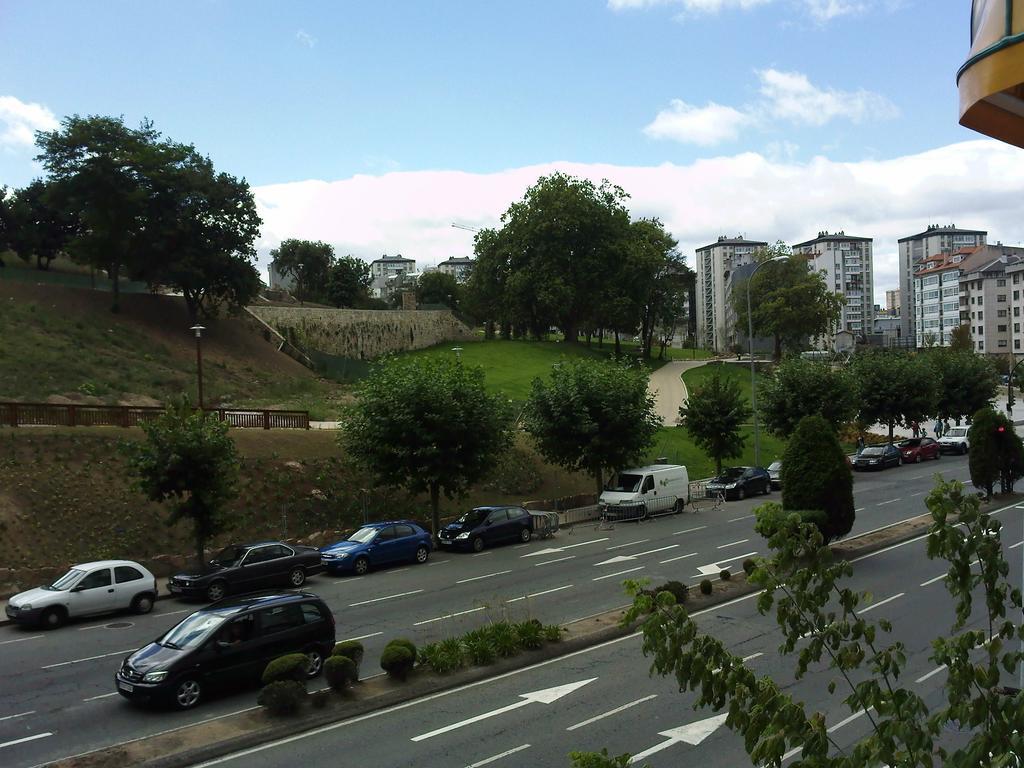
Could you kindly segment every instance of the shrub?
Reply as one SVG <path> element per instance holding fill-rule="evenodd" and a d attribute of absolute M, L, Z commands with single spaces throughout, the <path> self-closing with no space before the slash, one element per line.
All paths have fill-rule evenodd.
<path fill-rule="evenodd" d="M 447 638 L 439 642 L 427 644 L 420 649 L 418 655 L 418 660 L 421 665 L 429 666 L 436 674 L 447 674 L 459 669 L 464 665 L 465 653 L 461 638 Z"/>
<path fill-rule="evenodd" d="M 782 486 L 782 506 L 785 511 L 820 510 L 824 511 L 824 524 L 818 526 L 825 543 L 840 538 L 850 531 L 855 520 L 852 474 L 847 464 L 845 455 L 833 429 L 821 416 L 813 415 L 801 419 L 788 443 L 782 458 L 781 482 Z"/>
<path fill-rule="evenodd" d="M 398 645 L 389 643 L 385 648 L 381 656 L 380 666 L 390 677 L 404 681 L 415 665 L 415 658 L 409 648 L 404 645 Z"/>
<path fill-rule="evenodd" d="M 359 641 L 355 640 L 348 640 L 336 643 L 332 652 L 333 655 L 338 655 L 345 656 L 352 660 L 356 667 L 357 674 L 365 653 L 363 644 Z"/>
<path fill-rule="evenodd" d="M 566 631 L 559 625 L 546 625 L 543 629 L 545 640 L 549 642 L 557 642 L 561 641 L 563 631 Z"/>
<path fill-rule="evenodd" d="M 677 604 L 684 604 L 688 595 L 688 587 L 677 580 L 672 580 L 667 582 L 655 590 L 655 597 L 658 592 L 664 591 L 671 593 L 675 598 Z"/>
<path fill-rule="evenodd" d="M 720 573 L 720 580 L 727 581 L 731 580 L 731 572 L 727 569 L 723 569 Z"/>
<path fill-rule="evenodd" d="M 514 627 L 506 622 L 498 622 L 487 628 L 490 640 L 497 655 L 501 657 L 510 657 L 516 655 L 520 649 L 520 645 L 518 635 Z"/>
<path fill-rule="evenodd" d="M 703 595 L 710 595 L 713 590 L 713 583 L 708 579 L 706 578 L 701 581 L 699 586 L 700 590 Z"/>
<path fill-rule="evenodd" d="M 463 644 L 467 656 L 472 664 L 479 666 L 484 666 L 494 663 L 497 655 L 489 634 L 486 630 L 478 629 L 466 633 L 463 638 Z"/>
<path fill-rule="evenodd" d="M 262 684 L 267 685 L 277 682 L 288 681 L 304 682 L 307 674 L 308 661 L 305 655 L 298 653 L 284 655 L 272 660 L 266 667 L 262 675 Z"/>
<path fill-rule="evenodd" d="M 329 686 L 336 691 L 343 692 L 351 685 L 358 682 L 358 671 L 353 660 L 345 656 L 334 654 L 324 661 L 323 669 L 325 678 Z"/>
<path fill-rule="evenodd" d="M 438 643 L 434 642 L 423 645 L 418 652 L 418 659 L 417 663 L 421 666 L 425 666 L 430 667 L 436 673 L 440 656 L 440 652 Z"/>
<path fill-rule="evenodd" d="M 269 713 L 277 716 L 290 715 L 296 713 L 307 695 L 305 687 L 302 683 L 292 679 L 272 681 L 262 688 L 258 696 L 257 703 L 266 708 Z"/>
<path fill-rule="evenodd" d="M 531 619 L 514 625 L 515 631 L 517 635 L 519 644 L 523 648 L 533 650 L 540 648 L 543 643 L 543 626 L 537 619 Z"/>
<path fill-rule="evenodd" d="M 412 657 L 413 663 L 415 663 L 417 656 L 417 648 L 413 642 L 404 638 L 397 638 L 388 642 L 387 646 L 400 646 L 408 649 Z"/>
<path fill-rule="evenodd" d="M 744 572 L 748 575 L 752 574 L 756 567 L 756 562 L 752 558 L 748 558 L 744 560 L 742 565 Z"/>
<path fill-rule="evenodd" d="M 330 692 L 325 690 L 318 690 L 310 695 L 310 702 L 315 709 L 322 709 L 326 706 L 330 699 Z"/>

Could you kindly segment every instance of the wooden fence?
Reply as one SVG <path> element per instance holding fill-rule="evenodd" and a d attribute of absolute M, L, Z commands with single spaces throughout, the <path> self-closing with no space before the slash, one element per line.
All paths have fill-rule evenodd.
<path fill-rule="evenodd" d="M 0 426 L 109 426 L 130 427 L 155 418 L 164 412 L 164 408 L 145 406 L 94 405 L 0 402 Z M 235 427 L 271 429 L 275 428 L 310 429 L 309 411 L 207 408 L 206 412 Z"/>

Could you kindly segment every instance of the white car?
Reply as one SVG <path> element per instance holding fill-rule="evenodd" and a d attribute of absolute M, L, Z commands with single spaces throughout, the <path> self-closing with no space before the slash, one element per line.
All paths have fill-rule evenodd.
<path fill-rule="evenodd" d="M 969 451 L 968 427 L 964 426 L 953 426 L 938 439 L 939 448 L 940 452 L 953 452 L 961 454 L 965 454 Z"/>
<path fill-rule="evenodd" d="M 17 594 L 8 601 L 6 609 L 7 617 L 16 623 L 38 625 L 50 629 L 59 627 L 70 618 L 84 617 L 128 609 L 140 614 L 150 613 L 158 593 L 156 577 L 139 563 L 125 560 L 104 560 L 76 565 L 51 584 Z"/>

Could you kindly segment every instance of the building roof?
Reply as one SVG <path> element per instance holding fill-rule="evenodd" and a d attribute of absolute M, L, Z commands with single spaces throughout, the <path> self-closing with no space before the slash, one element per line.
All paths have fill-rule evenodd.
<path fill-rule="evenodd" d="M 817 237 L 794 245 L 794 248 L 806 247 L 816 243 L 833 241 L 862 242 L 872 242 L 873 238 L 846 235 L 844 231 L 833 233 L 827 231 L 823 231 L 818 233 Z"/>
<path fill-rule="evenodd" d="M 403 257 L 399 254 L 395 256 L 389 256 L 386 254 L 370 263 L 415 263 L 415 260 Z"/>
<path fill-rule="evenodd" d="M 963 274 L 986 272 L 990 270 L 997 272 L 1004 271 L 1007 266 L 1017 264 L 1024 260 L 1024 249 L 996 244 L 992 245 L 978 246 L 970 256 L 959 264 Z"/>
<path fill-rule="evenodd" d="M 456 266 L 459 265 L 472 265 L 475 261 L 470 257 L 449 257 L 446 261 L 440 262 L 437 266 L 450 265 Z"/>
<path fill-rule="evenodd" d="M 746 245 L 759 246 L 763 247 L 769 244 L 764 241 L 748 240 L 741 236 L 734 238 L 728 238 L 724 236 L 720 236 L 716 242 L 701 248 L 695 249 L 699 251 L 718 246 L 725 246 Z"/>
<path fill-rule="evenodd" d="M 925 231 L 915 235 L 898 239 L 900 243 L 927 237 L 936 234 L 966 234 L 987 235 L 987 231 L 981 230 L 974 230 L 957 228 L 954 224 L 948 225 L 929 225 Z"/>

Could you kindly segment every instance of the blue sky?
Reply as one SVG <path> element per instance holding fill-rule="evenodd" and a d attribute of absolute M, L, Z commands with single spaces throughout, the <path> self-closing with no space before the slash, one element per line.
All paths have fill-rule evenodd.
<path fill-rule="evenodd" d="M 262 252 L 286 236 L 320 237 L 367 259 L 398 250 L 428 263 L 472 248 L 463 231 L 444 231 L 452 221 L 490 225 L 533 179 L 555 167 L 618 182 L 634 195 L 636 215 L 661 215 L 680 239 L 684 252 L 723 233 L 745 232 L 761 239 L 801 240 L 823 229 L 869 228 L 881 258 L 895 251 L 895 233 L 912 234 L 933 220 L 996 228 L 1007 242 L 1024 238 L 1014 219 L 934 193 L 929 182 L 899 198 L 888 213 L 867 198 L 902 182 L 919 153 L 967 147 L 942 161 L 974 176 L 974 168 L 1006 169 L 1005 149 L 958 126 L 955 72 L 967 54 L 969 0 L 505 0 L 329 2 L 198 0 L 152 3 L 115 0 L 0 0 L 0 184 L 19 186 L 38 174 L 26 136 L 70 114 L 122 114 L 130 124 L 148 116 L 165 135 L 193 143 L 222 169 L 246 177 L 257 190 L 266 218 Z M 775 198 L 780 184 L 804 186 L 810 201 L 829 199 L 820 209 L 785 190 L 785 205 L 766 218 L 754 195 L 748 208 L 730 205 L 729 183 Z M 711 173 L 724 196 L 704 199 L 697 193 Z M 869 190 L 851 196 L 849 187 L 874 170 Z M 933 183 L 960 186 L 948 167 Z"/>

